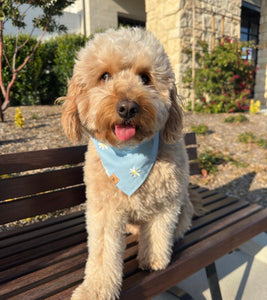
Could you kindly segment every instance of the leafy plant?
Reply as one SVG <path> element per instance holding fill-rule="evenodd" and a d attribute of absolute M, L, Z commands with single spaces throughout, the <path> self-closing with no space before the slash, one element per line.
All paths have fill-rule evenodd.
<path fill-rule="evenodd" d="M 198 159 L 199 166 L 202 171 L 202 174 L 216 174 L 218 170 L 217 166 L 221 164 L 228 163 L 228 162 L 236 166 L 237 167 L 242 166 L 240 167 L 245 167 L 248 165 L 245 163 L 243 163 L 236 160 L 231 157 L 231 156 L 223 154 L 222 152 L 215 150 L 211 150 L 209 149 L 199 154 Z"/>
<path fill-rule="evenodd" d="M 259 138 L 256 143 L 257 143 L 258 146 L 263 148 L 267 148 L 267 140 L 262 138 Z"/>
<path fill-rule="evenodd" d="M 208 131 L 208 129 L 207 125 L 203 124 L 199 124 L 201 125 L 193 125 L 191 126 L 191 130 L 197 134 L 199 134 L 206 135 Z"/>
<path fill-rule="evenodd" d="M 211 150 L 207 150 L 199 154 L 198 159 L 199 166 L 201 170 L 205 170 L 208 173 L 215 174 L 218 170 L 216 166 L 223 162 L 222 161 L 220 157 L 218 157 L 217 153 Z"/>
<path fill-rule="evenodd" d="M 66 95 L 68 78 L 72 77 L 72 72 L 76 53 L 91 37 L 87 37 L 77 34 L 65 34 L 43 42 L 40 46 L 40 55 L 42 59 L 42 63 L 43 67 L 39 78 L 40 104 L 53 104 L 56 98 L 63 95 Z"/>
<path fill-rule="evenodd" d="M 246 143 L 252 143 L 256 142 L 256 138 L 254 134 L 251 132 L 247 132 L 239 134 L 238 139 L 239 142 Z"/>
<path fill-rule="evenodd" d="M 240 123 L 243 122 L 247 122 L 250 120 L 244 115 L 241 114 L 237 116 L 230 116 L 224 119 L 224 122 L 227 123 L 232 123 L 236 122 Z"/>
<path fill-rule="evenodd" d="M 195 111 L 200 112 L 214 113 L 231 112 L 241 112 L 249 110 L 249 102 L 248 98 L 251 94 L 251 90 L 254 84 L 256 70 L 253 63 L 242 59 L 242 49 L 253 46 L 248 43 L 233 41 L 227 39 L 217 45 L 212 52 L 209 52 L 208 43 L 204 41 L 199 41 L 198 44 L 201 49 L 196 55 L 199 67 L 195 71 L 195 79 L 193 87 L 192 70 L 190 69 L 186 72 L 183 81 L 187 86 L 187 87 L 194 88 L 197 100 L 195 104 Z M 187 109 L 191 109 L 191 104 L 190 102 Z"/>
<path fill-rule="evenodd" d="M 260 147 L 265 148 L 267 148 L 267 140 L 265 139 L 256 137 L 252 132 L 244 132 L 246 133 L 241 133 L 238 137 L 238 141 L 243 143 L 250 144 L 256 144 Z"/>

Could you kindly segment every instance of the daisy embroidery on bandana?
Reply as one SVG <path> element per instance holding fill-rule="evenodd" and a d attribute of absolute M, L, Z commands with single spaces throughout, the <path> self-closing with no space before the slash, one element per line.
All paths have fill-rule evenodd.
<path fill-rule="evenodd" d="M 159 139 L 159 132 L 152 139 L 134 147 L 124 148 L 119 149 L 114 147 L 108 146 L 101 142 L 94 139 L 92 139 L 96 149 L 101 159 L 102 164 L 105 170 L 107 175 L 113 184 L 114 184 L 122 191 L 130 197 L 144 182 L 148 176 L 155 162 L 157 155 L 158 151 Z"/>
<path fill-rule="evenodd" d="M 98 147 L 102 150 L 108 149 L 108 146 L 106 144 L 99 142 L 98 145 Z"/>
<path fill-rule="evenodd" d="M 140 176 L 140 170 L 138 169 L 135 168 L 137 167 L 132 167 L 134 168 L 130 169 L 130 174 L 135 178 L 138 176 Z"/>

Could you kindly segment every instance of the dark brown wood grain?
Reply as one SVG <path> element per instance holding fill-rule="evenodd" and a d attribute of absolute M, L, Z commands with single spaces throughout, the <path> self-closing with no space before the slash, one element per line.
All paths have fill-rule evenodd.
<path fill-rule="evenodd" d="M 79 146 L 75 147 L 70 147 L 55 149 L 51 149 L 35 151 L 24 152 L 11 154 L 0 155 L 0 174 L 5 174 L 16 173 L 25 171 L 58 166 L 69 164 L 76 164 L 80 163 L 84 161 L 84 154 L 86 150 L 87 146 Z"/>
<path fill-rule="evenodd" d="M 49 212 L 74 206 L 84 202 L 85 200 L 85 189 L 84 185 L 62 190 L 40 195 L 12 201 L 0 203 L 0 224 L 3 224 L 17 220 L 42 214 Z"/>
<path fill-rule="evenodd" d="M 64 169 L 59 170 L 40 173 L 20 177 L 12 178 L 0 181 L 0 190 L 1 192 L 0 197 L 0 201 L 3 200 L 26 196 L 57 189 L 75 185 L 83 183 L 83 171 L 82 167 L 76 167 L 72 168 Z"/>

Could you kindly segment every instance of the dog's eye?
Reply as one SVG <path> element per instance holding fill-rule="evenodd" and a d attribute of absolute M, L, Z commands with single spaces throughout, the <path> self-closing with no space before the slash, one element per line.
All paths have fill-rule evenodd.
<path fill-rule="evenodd" d="M 107 80 L 111 79 L 112 76 L 111 75 L 109 72 L 106 72 L 102 74 L 100 78 L 100 80 L 105 81 L 109 81 Z"/>
<path fill-rule="evenodd" d="M 151 81 L 149 75 L 147 73 L 143 73 L 139 75 L 143 84 L 146 85 L 148 85 L 150 82 Z"/>

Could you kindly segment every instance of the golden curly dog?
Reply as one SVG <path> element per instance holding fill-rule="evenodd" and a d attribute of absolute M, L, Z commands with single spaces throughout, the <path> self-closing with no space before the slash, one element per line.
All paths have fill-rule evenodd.
<path fill-rule="evenodd" d="M 63 105 L 62 124 L 66 134 L 74 143 L 84 136 L 89 136 L 89 142 L 84 169 L 84 180 L 86 184 L 87 206 L 86 214 L 88 238 L 89 257 L 86 265 L 84 281 L 73 293 L 72 299 L 111 300 L 119 297 L 123 272 L 123 255 L 125 247 L 126 224 L 136 225 L 140 228 L 138 258 L 140 269 L 163 270 L 170 261 L 173 243 L 189 229 L 194 209 L 188 195 L 188 182 L 189 178 L 188 161 L 182 136 L 182 112 L 177 100 L 174 74 L 167 56 L 163 48 L 152 34 L 139 28 L 123 29 L 111 30 L 96 35 L 78 54 L 74 69 L 73 76 L 69 81 L 68 92 Z M 129 193 L 119 187 L 119 182 L 124 180 L 124 187 L 128 188 L 128 179 L 116 174 L 109 174 L 103 158 L 99 156 L 100 151 L 109 149 L 118 155 L 118 161 L 112 157 L 111 164 L 116 170 L 121 168 L 125 175 L 128 171 L 123 166 L 130 159 L 132 151 L 139 156 L 149 160 L 147 175 L 135 190 Z M 131 166 L 129 182 L 141 178 L 142 167 Z M 139 146 L 147 145 L 146 151 L 156 158 L 151 161 L 150 155 L 139 153 Z"/>

